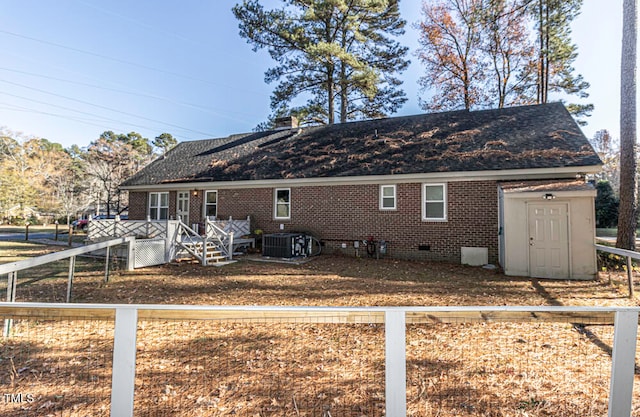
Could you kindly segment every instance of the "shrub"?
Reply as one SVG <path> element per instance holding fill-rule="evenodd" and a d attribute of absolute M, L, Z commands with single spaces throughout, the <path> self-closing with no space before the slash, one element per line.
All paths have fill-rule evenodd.
<path fill-rule="evenodd" d="M 595 201 L 596 226 L 600 228 L 607 228 L 616 227 L 618 219 L 618 209 L 619 201 L 615 194 L 613 189 L 608 181 L 599 181 L 596 186 L 597 195 Z"/>

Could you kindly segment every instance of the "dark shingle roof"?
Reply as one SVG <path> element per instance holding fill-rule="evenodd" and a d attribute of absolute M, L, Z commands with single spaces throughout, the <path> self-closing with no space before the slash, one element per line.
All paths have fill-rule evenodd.
<path fill-rule="evenodd" d="M 362 121 L 300 129 L 260 132 L 222 138 L 181 143 L 164 157 L 154 162 L 125 182 L 122 186 L 149 185 L 178 182 L 227 181 L 305 178 L 318 178 L 422 173 L 593 166 L 602 163 L 583 134 L 563 105 L 559 103 L 478 111 L 458 111 Z"/>
<path fill-rule="evenodd" d="M 507 193 L 541 192 L 579 191 L 586 191 L 595 192 L 595 188 L 593 184 L 579 179 L 569 179 L 560 181 L 556 180 L 536 181 L 521 181 L 503 182 L 499 183 L 500 187 Z"/>

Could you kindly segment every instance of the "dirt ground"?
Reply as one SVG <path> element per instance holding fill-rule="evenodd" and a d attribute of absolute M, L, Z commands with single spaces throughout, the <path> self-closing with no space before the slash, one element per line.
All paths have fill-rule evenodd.
<path fill-rule="evenodd" d="M 384 415 L 384 326 L 377 324 L 324 325 L 309 323 L 284 323 L 148 320 L 139 322 L 135 416 L 282 416 L 355 417 Z M 623 274 L 592 281 L 559 281 L 506 277 L 498 271 L 450 264 L 321 256 L 301 265 L 260 262 L 246 258 L 226 267 L 205 267 L 187 262 L 132 271 L 114 271 L 109 282 L 103 283 L 103 260 L 96 259 L 91 270 L 76 274 L 72 301 L 78 303 L 309 306 L 500 306 L 504 305 L 637 306 L 637 300 L 628 298 Z M 407 400 L 409 416 L 606 416 L 612 337 L 612 327 L 571 323 L 467 323 L 462 320 L 458 323 L 407 325 Z M 0 392 L 31 394 L 35 401 L 0 405 L 0 416 L 95 416 L 108 414 L 113 330 L 112 322 L 16 321 L 13 336 L 0 344 Z M 43 278 L 43 270 L 21 273 L 17 301 L 56 301 L 66 290 L 66 274 L 62 266 L 55 278 Z M 636 393 L 634 415 L 640 415 L 640 399 Z"/>
<path fill-rule="evenodd" d="M 498 271 L 453 264 L 403 261 L 388 259 L 380 260 L 331 256 L 321 256 L 303 265 L 261 262 L 242 259 L 237 263 L 221 267 L 204 267 L 198 264 L 182 263 L 142 269 L 118 275 L 108 284 L 95 285 L 78 281 L 74 290 L 75 302 L 222 305 L 359 306 L 488 306 L 517 305 L 614 306 L 635 306 L 637 301 L 628 299 L 624 273 L 613 273 L 611 285 L 607 274 L 595 281 L 561 281 L 506 277 Z"/>

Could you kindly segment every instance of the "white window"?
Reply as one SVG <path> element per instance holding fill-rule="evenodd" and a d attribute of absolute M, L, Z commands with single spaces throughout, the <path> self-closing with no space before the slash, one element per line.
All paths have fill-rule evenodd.
<path fill-rule="evenodd" d="M 274 215 L 275 219 L 290 219 L 291 215 L 291 190 L 287 188 L 288 189 L 275 189 L 274 198 Z"/>
<path fill-rule="evenodd" d="M 396 210 L 396 185 L 380 185 L 380 210 Z"/>
<path fill-rule="evenodd" d="M 206 218 L 210 218 L 212 219 L 216 218 L 217 214 L 217 191 L 205 191 L 205 197 L 204 214 Z"/>
<path fill-rule="evenodd" d="M 447 189 L 446 184 L 423 184 L 423 191 L 422 219 L 425 221 L 447 221 L 447 203 L 446 199 Z"/>
<path fill-rule="evenodd" d="M 168 219 L 169 203 L 169 193 L 165 192 L 153 192 L 149 194 L 149 216 L 151 220 L 164 220 Z"/>

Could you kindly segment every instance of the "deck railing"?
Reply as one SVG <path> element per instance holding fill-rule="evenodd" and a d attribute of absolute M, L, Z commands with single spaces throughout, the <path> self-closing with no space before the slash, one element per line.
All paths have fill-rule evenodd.
<path fill-rule="evenodd" d="M 167 238 L 167 221 L 136 220 L 102 219 L 103 220 L 90 220 L 88 223 L 87 236 L 88 240 L 93 241 L 101 240 L 107 238 L 131 236 L 139 238 L 149 239 L 158 238 Z"/>
<path fill-rule="evenodd" d="M 163 238 L 167 237 L 168 224 L 173 224 L 179 222 L 176 220 L 131 220 L 109 219 L 103 219 L 101 220 L 90 220 L 88 224 L 87 238 L 92 241 L 115 237 L 134 236 L 147 239 L 156 238 Z M 207 224 L 211 224 L 227 233 L 233 232 L 236 237 L 250 234 L 250 219 L 234 219 L 230 217 L 226 220 L 219 219 L 213 220 L 207 219 Z M 201 225 L 207 228 L 209 233 L 215 232 L 211 228 Z"/>
<path fill-rule="evenodd" d="M 111 416 L 123 417 L 135 415 L 152 415 L 161 412 L 188 416 L 193 410 L 179 408 L 184 404 L 210 412 L 231 412 L 224 400 L 237 405 L 231 414 L 242 415 L 301 415 L 342 415 L 333 409 L 343 405 L 349 413 L 401 417 L 407 416 L 408 386 L 412 391 L 410 401 L 422 404 L 416 416 L 438 414 L 428 407 L 432 388 L 452 380 L 453 366 L 462 366 L 460 386 L 445 389 L 437 401 L 447 405 L 449 414 L 464 411 L 464 415 L 482 415 L 493 396 L 508 395 L 541 372 L 560 343 L 556 339 L 540 340 L 520 325 L 552 325 L 555 332 L 568 332 L 580 340 L 567 343 L 567 351 L 556 352 L 566 374 L 569 391 L 560 393 L 552 380 L 528 387 L 527 396 L 514 405 L 514 414 L 567 402 L 569 408 L 560 415 L 604 415 L 594 404 L 585 412 L 583 401 L 570 398 L 582 393 L 575 383 L 595 383 L 594 392 L 607 390 L 588 373 L 605 353 L 594 355 L 602 346 L 591 346 L 584 355 L 584 365 L 574 371 L 583 344 L 604 344 L 589 331 L 576 332 L 577 325 L 614 327 L 609 370 L 603 380 L 608 381 L 608 416 L 630 416 L 632 407 L 639 308 L 537 307 L 244 307 L 183 306 L 165 305 L 108 305 L 0 303 L 0 318 L 13 319 L 19 324 L 0 346 L 2 357 L 12 362 L 10 368 L 0 368 L 0 386 L 6 394 L 26 396 L 30 403 L 18 405 L 40 412 L 63 398 L 67 407 L 91 414 L 94 402 L 98 410 L 110 408 Z M 470 339 L 473 326 L 508 326 L 491 330 L 482 337 L 492 338 L 504 332 L 514 332 L 495 345 L 498 350 L 511 343 L 517 352 L 532 353 L 533 369 L 518 371 L 502 351 L 489 358 L 472 351 L 470 357 L 439 363 L 458 349 L 444 336 L 454 329 L 461 333 L 460 343 L 469 345 L 460 350 L 472 350 L 479 341 Z M 328 388 L 307 392 L 301 387 L 316 378 L 325 380 L 329 386 L 340 387 L 333 393 Z M 440 353 L 432 358 L 420 357 L 426 350 L 416 348 L 434 340 Z M 89 368 L 80 375 L 78 369 L 49 368 L 58 360 Z M 283 345 L 303 355 L 276 356 L 275 345 Z M 498 368 L 503 367 L 484 390 L 474 380 L 485 378 Z M 263 387 L 269 380 L 293 390 L 281 397 L 275 387 Z M 83 393 L 83 384 L 90 385 L 92 394 L 75 403 L 72 395 Z M 273 336 L 265 330 L 268 326 L 285 327 L 288 332 Z M 66 328 L 70 336 L 57 332 L 57 321 L 71 322 Z M 48 396 L 51 389 L 63 390 L 66 383 L 72 384 L 68 393 Z M 353 375 L 347 375 L 340 362 L 357 366 Z M 110 367 L 110 395 L 105 385 L 104 369 Z M 455 396 L 460 389 L 467 394 L 448 404 L 445 396 Z M 68 342 L 70 351 L 47 355 L 47 349 L 63 349 Z M 106 326 L 72 324 L 83 321 L 104 322 Z M 301 411 L 304 399 L 309 407 L 320 412 Z M 330 331 L 338 326 L 346 326 L 342 335 Z M 286 381 L 290 371 L 301 372 L 291 381 Z M 552 398 L 539 397 L 538 385 Z M 63 372 L 69 372 L 74 383 L 61 378 Z M 383 381 L 368 381 L 380 371 Z M 336 375 L 326 376 L 328 369 L 338 369 Z M 255 381 L 242 373 L 253 373 Z M 426 331 L 434 331 L 426 341 Z M 306 333 L 311 339 L 298 339 Z M 43 341 L 36 340 L 42 330 Z M 257 404 L 264 394 L 265 403 Z M 56 335 L 65 342 L 56 343 Z M 197 391 L 198 383 L 206 387 Z"/>
<path fill-rule="evenodd" d="M 145 220 L 121 220 L 117 219 L 97 220 L 91 220 L 88 224 L 88 241 L 98 241 L 115 237 L 134 236 L 139 239 L 165 239 L 168 250 L 166 258 L 170 260 L 178 251 L 178 247 L 188 251 L 192 255 L 202 262 L 206 263 L 207 242 L 215 244 L 220 252 L 230 261 L 233 257 L 235 246 L 253 241 L 253 239 L 237 239 L 237 237 L 250 234 L 250 219 L 240 220 L 230 218 L 226 220 L 212 220 L 208 219 L 202 224 L 191 227 L 178 220 L 153 221 L 149 219 Z"/>
<path fill-rule="evenodd" d="M 208 240 L 213 242 L 225 257 L 230 261 L 233 257 L 233 253 L 234 233 L 233 228 L 229 227 L 234 223 L 231 222 L 227 223 L 228 229 L 232 230 L 228 231 L 223 229 L 224 225 L 216 224 L 218 223 L 207 219 L 205 228 L 206 232 L 204 237 L 205 241 L 205 247 Z"/>

